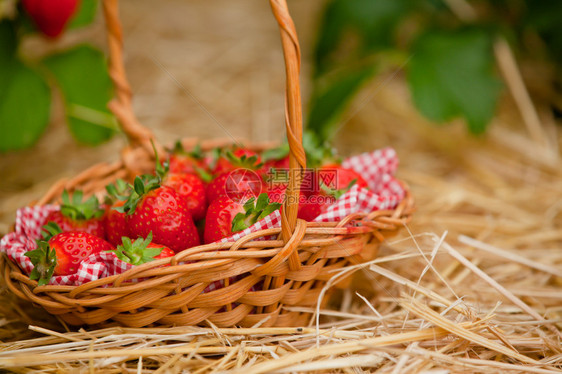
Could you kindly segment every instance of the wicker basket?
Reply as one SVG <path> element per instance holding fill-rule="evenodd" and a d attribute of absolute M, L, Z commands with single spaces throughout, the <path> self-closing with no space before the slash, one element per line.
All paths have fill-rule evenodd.
<path fill-rule="evenodd" d="M 76 286 L 39 286 L 3 254 L 0 264 L 7 287 L 18 297 L 31 301 L 71 325 L 102 324 L 114 321 L 125 326 L 140 327 L 153 324 L 176 325 L 194 325 L 209 321 L 218 326 L 252 326 L 260 322 L 265 326 L 295 326 L 305 324 L 310 317 L 308 313 L 288 312 L 283 306 L 316 306 L 320 292 L 335 270 L 350 264 L 360 263 L 375 257 L 379 243 L 408 222 L 414 209 L 413 200 L 406 187 L 406 196 L 396 209 L 351 215 L 338 222 L 316 223 L 297 219 L 298 204 L 293 203 L 299 192 L 299 178 L 293 177 L 299 173 L 292 173 L 282 213 L 282 228 L 264 230 L 245 236 L 233 243 L 211 244 L 190 248 L 172 257 L 143 264 L 123 273 Z M 74 178 L 57 182 L 37 204 L 54 203 L 64 188 L 70 190 L 81 189 L 87 194 L 101 193 L 105 185 L 119 178 L 131 179 L 135 175 L 151 171 L 154 161 L 151 145 L 152 133 L 137 121 L 131 106 L 131 91 L 127 81 L 122 61 L 122 39 L 117 0 L 104 0 L 104 14 L 106 19 L 110 57 L 110 73 L 116 89 L 116 98 L 109 104 L 131 144 L 123 150 L 120 161 L 95 165 Z M 302 145 L 302 119 L 299 81 L 300 55 L 296 32 L 284 0 L 269 0 L 280 27 L 286 67 L 286 128 L 290 151 L 290 166 L 293 172 L 305 169 L 305 155 Z M 228 145 L 229 141 L 202 141 L 203 150 Z M 208 285 L 221 280 L 225 286 L 210 292 L 203 292 Z M 189 148 L 198 141 L 186 138 L 184 145 Z M 252 241 L 265 236 L 278 239 Z M 351 229 L 348 224 L 352 221 L 360 223 Z M 262 150 L 265 146 L 255 145 L 254 150 Z"/>

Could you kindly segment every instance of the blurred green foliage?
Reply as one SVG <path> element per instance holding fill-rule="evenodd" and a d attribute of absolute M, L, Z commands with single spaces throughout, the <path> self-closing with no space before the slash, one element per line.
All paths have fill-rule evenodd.
<path fill-rule="evenodd" d="M 542 39 L 546 58 L 552 61 L 562 58 L 562 1 L 540 0 L 475 0 L 466 2 L 475 12 L 475 17 L 457 17 L 443 0 L 329 0 L 322 15 L 313 57 L 313 88 L 308 110 L 307 127 L 321 141 L 329 140 L 345 122 L 342 118 L 346 108 L 358 91 L 378 73 L 404 68 L 414 103 L 421 113 L 437 123 L 444 123 L 458 117 L 464 118 L 470 131 L 474 133 L 484 132 L 493 115 L 502 86 L 495 68 L 493 44 L 496 37 L 506 37 L 518 54 L 536 55 L 536 46 L 528 46 L 525 41 L 532 35 Z"/>
<path fill-rule="evenodd" d="M 82 143 L 94 145 L 106 140 L 114 134 L 117 128 L 115 120 L 107 109 L 107 102 L 112 98 L 112 87 L 108 73 L 105 59 L 102 52 L 89 45 L 78 45 L 66 50 L 57 51 L 37 59 L 32 59 L 24 55 L 19 46 L 24 39 L 37 33 L 35 27 L 25 12 L 19 7 L 15 18 L 0 19 L 0 93 L 0 152 L 28 148 L 36 142 L 47 127 L 50 118 L 51 98 L 52 89 L 56 87 L 62 96 L 68 125 L 73 136 Z M 68 26 L 66 30 L 88 26 L 95 18 L 98 7 L 98 0 L 83 0 Z"/>

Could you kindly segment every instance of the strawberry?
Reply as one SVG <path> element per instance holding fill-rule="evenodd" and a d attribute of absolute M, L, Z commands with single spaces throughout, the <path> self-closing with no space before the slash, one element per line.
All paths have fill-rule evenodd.
<path fill-rule="evenodd" d="M 155 169 L 156 174 L 162 186 L 166 186 L 175 190 L 185 201 L 193 219 L 198 220 L 205 217 L 206 202 L 205 187 L 203 180 L 194 173 L 185 173 L 181 172 L 173 173 L 169 170 L 169 160 L 161 164 L 157 161 Z M 158 155 L 156 149 L 154 148 L 156 159 L 158 160 Z M 191 165 L 195 170 L 199 170 L 198 166 Z M 178 147 L 182 145 L 180 144 L 175 146 Z"/>
<path fill-rule="evenodd" d="M 138 265 L 158 259 L 170 257 L 174 256 L 176 253 L 169 248 L 152 242 L 152 231 L 145 239 L 139 238 L 133 241 L 127 237 L 122 237 L 122 244 L 120 245 L 113 251 L 120 260 L 134 265 Z"/>
<path fill-rule="evenodd" d="M 262 166 L 259 155 L 255 152 L 244 148 L 238 148 L 233 151 L 227 150 L 223 154 L 219 151 L 215 164 L 212 168 L 213 175 L 217 176 L 224 173 L 240 168 L 255 170 L 260 168 Z"/>
<path fill-rule="evenodd" d="M 362 176 L 353 170 L 341 167 L 341 165 L 334 163 L 322 165 L 318 172 L 318 183 L 323 183 L 329 188 L 335 190 L 339 190 L 351 187 L 350 183 L 356 184 L 360 187 L 368 188 L 368 185 Z M 330 177 L 335 174 L 335 179 Z"/>
<path fill-rule="evenodd" d="M 306 192 L 300 191 L 299 200 L 298 218 L 303 219 L 307 221 L 311 221 L 322 213 L 323 208 L 333 202 L 334 198 L 321 195 L 308 195 Z M 275 185 L 267 191 L 270 201 L 281 203 L 284 201 L 287 187 L 286 185 Z"/>
<path fill-rule="evenodd" d="M 81 231 L 90 233 L 104 239 L 105 230 L 103 220 L 104 211 L 100 206 L 96 197 L 92 195 L 87 201 L 82 201 L 83 194 L 81 190 L 76 190 L 73 195 L 71 200 L 67 191 L 64 190 L 62 196 L 62 204 L 59 211 L 54 211 L 47 216 L 46 221 L 55 223 L 60 227 L 63 232 L 76 231 Z"/>
<path fill-rule="evenodd" d="M 199 220 L 205 217 L 206 206 L 207 204 L 205 186 L 202 180 L 197 175 L 189 173 L 190 174 L 176 173 L 168 173 L 163 179 L 163 185 L 173 188 L 181 197 L 185 199 L 188 208 L 194 220 Z"/>
<path fill-rule="evenodd" d="M 262 154 L 262 159 L 263 163 L 262 167 L 257 171 L 264 179 L 268 179 L 272 173 L 272 169 L 281 169 L 288 170 L 290 166 L 289 163 L 289 147 L 287 143 L 285 143 L 278 147 L 266 150 Z"/>
<path fill-rule="evenodd" d="M 273 185 L 267 189 L 267 194 L 271 202 L 282 203 L 284 200 L 287 187 L 287 185 L 281 184 L 275 184 Z"/>
<path fill-rule="evenodd" d="M 257 200 L 253 197 L 244 202 L 231 200 L 228 196 L 221 196 L 211 203 L 208 209 L 205 224 L 204 239 L 205 243 L 211 243 L 230 236 L 234 233 L 244 230 L 281 207 L 280 203 L 270 203 L 269 199 L 266 193 L 262 193 Z"/>
<path fill-rule="evenodd" d="M 154 241 L 162 245 L 169 247 L 177 253 L 187 248 L 200 245 L 199 237 L 186 201 L 171 187 L 161 185 L 161 179 L 157 176 L 146 175 L 141 178 L 137 176 L 134 181 L 133 190 L 124 205 L 117 210 L 127 213 L 126 220 L 129 230 L 129 234 L 134 237 L 147 237 L 149 233 L 153 233 Z"/>
<path fill-rule="evenodd" d="M 258 196 L 264 191 L 265 187 L 262 178 L 255 172 L 249 169 L 240 168 L 232 171 L 222 173 L 207 186 L 206 191 L 207 201 L 210 203 L 222 195 L 227 195 L 233 199 L 245 199 Z"/>
<path fill-rule="evenodd" d="M 206 171 L 207 166 L 205 162 L 205 158 L 201 150 L 201 148 L 198 144 L 192 151 L 186 151 L 180 141 L 177 141 L 173 149 L 170 150 L 170 155 L 168 161 L 169 173 L 188 173 L 197 174 L 204 182 L 209 182 L 211 177 L 207 169 Z"/>
<path fill-rule="evenodd" d="M 79 0 L 22 0 L 23 7 L 30 16 L 35 24 L 43 34 L 51 38 L 56 38 L 62 33 L 65 27 L 78 8 Z"/>
<path fill-rule="evenodd" d="M 106 240 L 115 246 L 119 245 L 121 242 L 121 237 L 128 236 L 128 230 L 125 213 L 118 211 L 117 208 L 122 207 L 126 202 L 118 200 L 109 207 L 106 211 L 104 223 L 106 238 Z"/>
<path fill-rule="evenodd" d="M 25 256 L 29 257 L 33 264 L 34 268 L 30 275 L 30 279 L 37 279 L 39 285 L 44 285 L 49 283 L 50 278 L 54 275 L 67 275 L 76 273 L 79 267 L 81 262 L 92 254 L 114 249 L 111 244 L 100 238 L 85 232 L 60 232 L 60 228 L 56 224 L 50 223 L 44 227 L 45 233 L 43 239 L 37 241 L 38 248 L 34 250 L 26 252 Z"/>
<path fill-rule="evenodd" d="M 121 238 L 128 236 L 128 230 L 126 220 L 125 213 L 118 211 L 117 208 L 122 207 L 125 203 L 127 196 L 126 194 L 131 192 L 129 186 L 124 180 L 118 179 L 115 184 L 109 184 L 106 188 L 108 194 L 106 197 L 106 203 L 108 207 L 106 210 L 104 218 L 104 224 L 106 239 L 108 241 L 115 246 L 121 244 Z"/>

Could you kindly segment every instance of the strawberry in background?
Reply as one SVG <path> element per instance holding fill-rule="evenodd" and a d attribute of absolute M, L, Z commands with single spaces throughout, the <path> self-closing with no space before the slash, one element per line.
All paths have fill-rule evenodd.
<path fill-rule="evenodd" d="M 105 238 L 105 231 L 103 217 L 105 211 L 100 205 L 96 197 L 92 196 L 83 202 L 83 192 L 79 190 L 74 191 L 71 200 L 68 191 L 64 190 L 62 194 L 62 203 L 59 211 L 55 211 L 47 215 L 46 222 L 53 222 L 57 224 L 63 232 L 78 231 L 86 232 L 101 238 Z"/>
<path fill-rule="evenodd" d="M 106 190 L 108 194 L 106 197 L 106 203 L 107 207 L 104 218 L 105 235 L 108 242 L 115 246 L 120 245 L 122 237 L 128 237 L 128 230 L 125 213 L 119 211 L 117 208 L 121 207 L 124 205 L 128 195 L 131 192 L 129 184 L 120 179 L 113 184 L 106 185 Z"/>
<path fill-rule="evenodd" d="M 289 154 L 290 150 L 288 144 L 284 142 L 281 146 L 267 150 L 262 153 L 262 157 L 263 165 L 259 168 L 258 173 L 266 180 L 270 177 L 275 169 L 281 169 L 288 170 L 290 166 L 289 161 Z"/>
<path fill-rule="evenodd" d="M 218 176 L 226 172 L 229 172 L 241 168 L 245 169 L 256 170 L 261 167 L 261 158 L 256 152 L 243 148 L 238 148 L 233 151 L 227 149 L 225 152 L 215 151 L 215 160 L 214 165 L 211 165 L 213 175 Z"/>
<path fill-rule="evenodd" d="M 193 220 L 199 220 L 205 217 L 205 213 L 207 205 L 205 184 L 199 175 L 209 175 L 203 169 L 195 164 L 195 158 L 190 157 L 184 159 L 180 162 L 178 158 L 175 158 L 175 167 L 176 172 L 171 171 L 170 167 L 171 163 L 171 158 L 161 163 L 157 161 L 155 167 L 155 173 L 162 186 L 169 187 L 176 191 L 179 196 L 184 199 L 191 214 Z M 181 143 L 177 143 L 175 149 L 181 148 Z M 158 161 L 158 155 L 155 148 L 155 156 Z M 194 172 L 185 172 L 185 170 L 191 170 Z"/>
<path fill-rule="evenodd" d="M 189 173 L 169 173 L 166 173 L 162 180 L 162 185 L 173 188 L 181 197 L 185 199 L 188 208 L 194 220 L 204 219 L 207 205 L 206 192 L 204 183 L 197 175 Z"/>
<path fill-rule="evenodd" d="M 240 168 L 232 171 L 224 172 L 213 180 L 206 188 L 206 193 L 207 201 L 211 203 L 222 195 L 227 195 L 234 200 L 259 196 L 266 188 L 261 176 L 252 170 L 250 169 Z"/>
<path fill-rule="evenodd" d="M 238 148 L 233 151 L 227 149 L 224 153 L 219 151 L 216 156 L 216 163 L 213 168 L 213 173 L 215 177 L 208 185 L 206 189 L 206 196 L 209 204 L 222 195 L 227 195 L 235 199 L 256 197 L 263 191 L 264 187 L 262 176 L 256 172 L 261 168 L 260 156 L 256 153 L 250 150 L 242 148 Z"/>
<path fill-rule="evenodd" d="M 48 37 L 52 38 L 56 38 L 61 35 L 69 21 L 79 7 L 79 0 L 22 0 L 23 7 L 29 15 L 39 30 Z"/>
<path fill-rule="evenodd" d="M 209 182 L 211 178 L 210 174 L 208 172 L 205 158 L 200 146 L 199 144 L 191 151 L 186 151 L 180 141 L 177 141 L 173 149 L 170 150 L 170 155 L 168 161 L 169 173 L 189 173 L 198 175 L 204 182 Z"/>

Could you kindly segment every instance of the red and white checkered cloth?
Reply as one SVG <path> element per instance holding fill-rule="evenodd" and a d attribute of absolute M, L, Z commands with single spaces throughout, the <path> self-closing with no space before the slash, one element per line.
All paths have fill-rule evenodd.
<path fill-rule="evenodd" d="M 398 164 L 398 159 L 395 152 L 392 148 L 385 148 L 380 150 L 351 157 L 345 160 L 341 166 L 359 172 L 369 185 L 369 189 L 354 186 L 319 216 L 314 220 L 320 222 L 337 221 L 352 213 L 378 210 L 393 209 L 404 198 L 405 192 L 402 186 L 393 176 Z M 36 248 L 35 240 L 41 237 L 41 229 L 48 215 L 60 207 L 53 205 L 23 207 L 17 211 L 15 227 L 15 231 L 4 236 L 0 241 L 0 251 L 4 252 L 28 274 L 32 271 L 33 265 L 25 253 Z M 56 285 L 78 285 L 109 276 L 123 273 L 134 266 L 120 260 L 112 253 L 105 252 L 92 255 L 81 263 L 77 273 L 65 276 L 53 276 L 49 284 Z M 247 229 L 222 240 L 222 242 L 233 242 L 250 233 L 265 229 L 280 227 L 281 221 L 279 210 L 271 214 Z M 207 287 L 205 293 L 223 287 L 223 282 L 215 282 Z"/>

